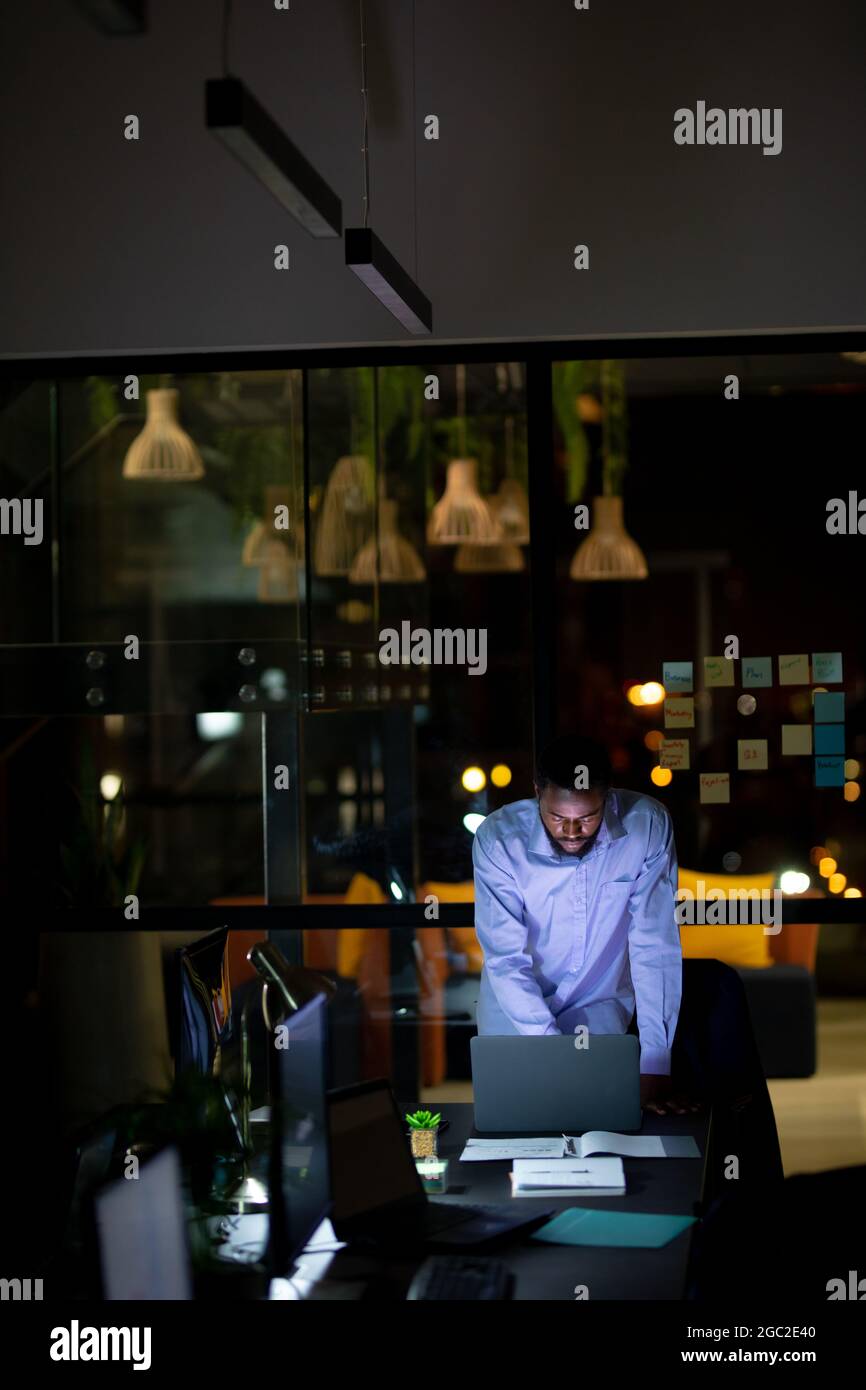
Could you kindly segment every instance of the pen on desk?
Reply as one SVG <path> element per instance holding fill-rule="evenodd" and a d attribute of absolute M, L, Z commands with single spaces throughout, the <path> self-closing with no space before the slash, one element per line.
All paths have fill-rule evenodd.
<path fill-rule="evenodd" d="M 572 1155 L 576 1155 L 576 1150 L 574 1145 L 574 1141 L 563 1133 L 562 1136 L 565 1142 L 566 1151 Z"/>

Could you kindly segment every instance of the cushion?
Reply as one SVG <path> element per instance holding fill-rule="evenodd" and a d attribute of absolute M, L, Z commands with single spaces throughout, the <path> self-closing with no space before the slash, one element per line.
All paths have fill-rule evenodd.
<path fill-rule="evenodd" d="M 454 953 L 466 956 L 466 973 L 480 973 L 483 965 L 483 953 L 474 928 L 449 928 L 447 934 L 449 946 Z M 421 885 L 419 892 L 419 901 L 423 901 L 428 895 L 434 895 L 442 902 L 474 902 L 474 880 L 459 882 L 429 882 Z"/>
<path fill-rule="evenodd" d="M 766 935 L 762 922 L 750 923 L 743 922 L 735 924 L 681 924 L 680 929 L 683 958 L 714 958 L 734 967 L 765 968 L 774 964 L 770 949 L 770 936 Z M 696 899 L 703 898 L 712 890 L 772 890 L 775 885 L 775 874 L 747 875 L 714 875 L 679 867 L 679 889 L 688 889 Z M 738 909 L 738 916 L 754 910 L 747 901 Z"/>

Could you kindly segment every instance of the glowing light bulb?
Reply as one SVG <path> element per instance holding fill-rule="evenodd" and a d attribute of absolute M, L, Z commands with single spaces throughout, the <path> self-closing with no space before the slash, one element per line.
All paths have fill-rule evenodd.
<path fill-rule="evenodd" d="M 462 774 L 461 781 L 465 790 L 475 793 L 480 791 L 486 786 L 486 776 L 484 772 L 480 767 L 474 766 L 465 768 Z"/>

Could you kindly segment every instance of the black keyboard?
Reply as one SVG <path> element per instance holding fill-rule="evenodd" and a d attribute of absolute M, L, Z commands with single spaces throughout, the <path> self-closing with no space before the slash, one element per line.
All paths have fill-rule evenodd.
<path fill-rule="evenodd" d="M 496 1300 L 509 1300 L 513 1295 L 514 1277 L 501 1261 L 468 1255 L 454 1256 L 433 1256 L 426 1259 L 415 1274 L 407 1294 L 407 1300 L 449 1300 L 453 1301 Z"/>

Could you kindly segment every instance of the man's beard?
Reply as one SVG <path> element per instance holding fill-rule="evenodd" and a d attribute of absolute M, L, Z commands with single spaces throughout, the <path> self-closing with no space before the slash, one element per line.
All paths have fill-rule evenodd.
<path fill-rule="evenodd" d="M 598 830 L 581 842 L 581 844 L 573 850 L 565 850 L 559 841 L 552 835 L 544 822 L 539 807 L 539 818 L 546 835 L 551 845 L 561 857 L 571 859 L 580 858 L 595 840 Z"/>

